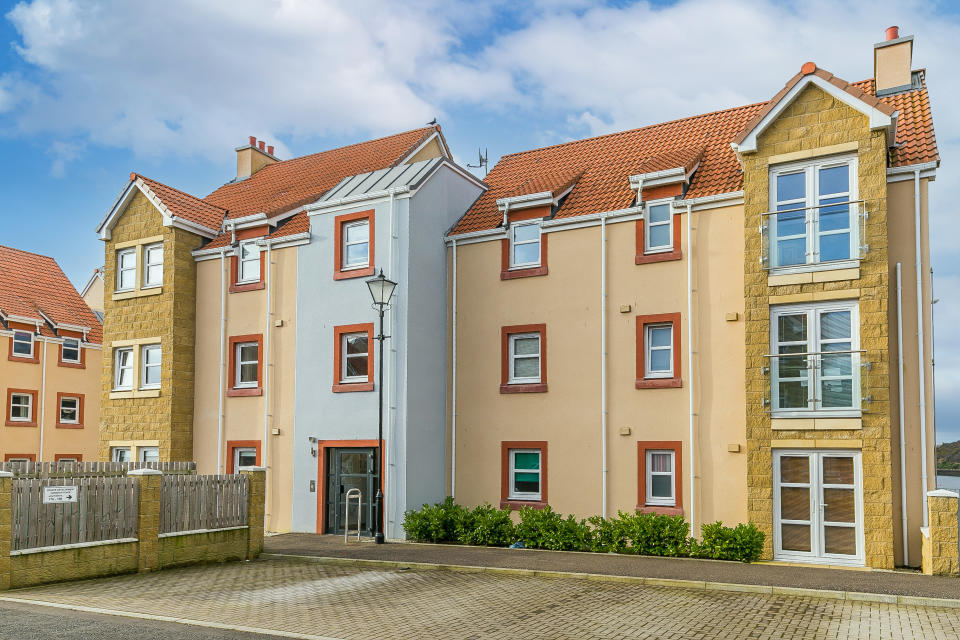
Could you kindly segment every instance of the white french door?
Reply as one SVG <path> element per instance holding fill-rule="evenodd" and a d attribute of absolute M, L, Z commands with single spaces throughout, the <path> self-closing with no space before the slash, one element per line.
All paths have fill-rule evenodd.
<path fill-rule="evenodd" d="M 855 565 L 864 565 L 861 452 L 857 451 L 832 451 L 774 450 L 774 558 L 780 560 Z"/>

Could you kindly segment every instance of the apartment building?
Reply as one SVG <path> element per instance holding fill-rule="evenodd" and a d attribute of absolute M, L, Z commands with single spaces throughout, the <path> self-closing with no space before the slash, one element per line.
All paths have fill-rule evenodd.
<path fill-rule="evenodd" d="M 251 463 L 267 467 L 266 527 L 272 531 L 342 530 L 343 501 L 348 488 L 363 487 L 363 529 L 370 531 L 373 488 L 382 483 L 393 514 L 444 495 L 444 349 L 431 351 L 432 374 L 410 388 L 398 381 L 407 366 L 423 367 L 418 358 L 406 359 L 407 325 L 417 321 L 442 333 L 445 325 L 444 234 L 482 192 L 483 184 L 453 163 L 439 127 L 432 126 L 282 162 L 271 147 L 254 138 L 237 149 L 237 177 L 202 199 L 135 173 L 98 230 L 105 243 L 105 338 L 110 357 L 103 367 L 102 454 L 113 459 L 196 460 L 201 473 L 231 473 Z M 389 318 L 387 434 L 384 445 L 392 454 L 385 474 L 374 471 L 377 404 L 370 295 L 363 280 L 380 270 L 400 283 Z M 438 443 L 410 461 L 403 453 L 408 442 L 428 437 Z M 410 392 L 429 399 L 409 410 L 419 421 L 407 430 L 407 399 Z M 401 535 L 396 522 L 388 535 Z"/>
<path fill-rule="evenodd" d="M 0 386 L 5 414 L 0 425 L 0 461 L 97 461 L 102 324 L 71 284 L 54 259 L 0 245 Z"/>
<path fill-rule="evenodd" d="M 874 77 L 850 84 L 808 61 L 770 101 L 505 156 L 485 179 L 490 188 L 448 234 L 450 281 L 450 491 L 460 503 L 553 508 L 582 517 L 637 510 L 686 516 L 696 531 L 706 522 L 754 522 L 766 532 L 765 559 L 891 568 L 919 564 L 925 493 L 934 486 L 928 190 L 939 164 L 924 71 L 912 69 L 912 39 L 891 31 L 873 49 Z"/>

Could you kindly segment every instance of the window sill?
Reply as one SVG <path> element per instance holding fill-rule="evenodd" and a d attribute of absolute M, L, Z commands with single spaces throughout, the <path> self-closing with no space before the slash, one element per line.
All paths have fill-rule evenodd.
<path fill-rule="evenodd" d="M 775 417 L 771 419 L 771 428 L 774 430 L 858 430 L 862 429 L 862 417 L 835 417 L 831 418 L 819 417 L 799 417 L 789 418 Z"/>
<path fill-rule="evenodd" d="M 342 280 L 375 275 L 375 267 L 369 266 L 370 267 L 344 270 L 338 270 L 334 272 L 333 277 L 334 280 Z"/>
<path fill-rule="evenodd" d="M 55 428 L 60 429 L 83 429 L 85 425 L 77 423 L 62 423 L 58 422 L 55 424 Z"/>
<path fill-rule="evenodd" d="M 548 388 L 546 383 L 533 383 L 529 384 L 500 384 L 500 394 L 525 393 L 540 393 L 547 392 Z"/>
<path fill-rule="evenodd" d="M 134 390 L 114 391 L 110 392 L 109 397 L 111 399 L 136 398 L 155 398 L 161 395 L 161 389 L 153 389 L 151 390 Z"/>
<path fill-rule="evenodd" d="M 58 361 L 57 366 L 65 368 L 85 369 L 85 363 L 81 362 L 70 362 Z"/>
<path fill-rule="evenodd" d="M 638 389 L 653 389 L 676 388 L 682 388 L 682 380 L 679 378 L 644 378 L 635 380 L 635 387 Z"/>
<path fill-rule="evenodd" d="M 248 388 L 231 388 L 227 390 L 226 395 L 228 397 L 244 397 L 261 396 L 263 392 L 261 387 L 250 387 Z"/>
<path fill-rule="evenodd" d="M 771 412 L 771 420 L 796 420 L 798 419 L 821 420 L 825 418 L 854 418 L 858 419 L 862 418 L 862 412 L 859 410 L 839 410 L 803 411 L 779 411 Z"/>
<path fill-rule="evenodd" d="M 34 356 L 21 356 L 8 353 L 8 360 L 14 362 L 18 362 L 32 364 L 39 364 L 39 354 L 35 354 Z"/>
<path fill-rule="evenodd" d="M 120 292 L 114 292 L 111 299 L 115 301 L 120 300 L 157 295 L 162 294 L 162 287 L 150 287 L 152 288 Z"/>
<path fill-rule="evenodd" d="M 508 280 L 528 277 L 543 276 L 548 275 L 548 270 L 547 266 L 544 265 L 540 266 L 520 269 L 506 270 L 502 270 L 500 276 L 500 280 Z"/>
<path fill-rule="evenodd" d="M 682 259 L 682 252 L 678 249 L 670 251 L 657 253 L 641 254 L 636 255 L 635 260 L 636 265 L 644 264 L 661 262 L 674 261 Z"/>
<path fill-rule="evenodd" d="M 518 510 L 523 507 L 527 507 L 539 510 L 546 508 L 549 505 L 544 501 L 518 500 L 514 499 L 501 499 L 500 504 L 500 509 L 508 508 L 512 510 Z"/>
<path fill-rule="evenodd" d="M 7 419 L 5 425 L 9 427 L 37 427 L 37 424 L 36 420 L 30 421 L 18 421 Z"/>
<path fill-rule="evenodd" d="M 242 283 L 235 283 L 230 285 L 229 290 L 230 293 L 235 293 L 256 290 L 261 290 L 265 288 L 265 283 L 261 280 L 256 282 Z"/>
<path fill-rule="evenodd" d="M 636 511 L 640 513 L 672 516 L 683 515 L 683 511 L 682 507 L 663 505 L 636 505 Z"/>
<path fill-rule="evenodd" d="M 366 392 L 374 390 L 374 382 L 367 382 L 365 383 L 337 383 L 332 386 L 332 390 L 334 393 L 353 392 Z"/>
<path fill-rule="evenodd" d="M 860 270 L 857 263 L 845 263 L 841 265 L 831 265 L 829 269 L 815 269 L 807 268 L 802 271 L 792 269 L 788 271 L 773 268 L 768 274 L 768 286 L 778 286 L 851 280 L 856 280 L 860 278 Z"/>

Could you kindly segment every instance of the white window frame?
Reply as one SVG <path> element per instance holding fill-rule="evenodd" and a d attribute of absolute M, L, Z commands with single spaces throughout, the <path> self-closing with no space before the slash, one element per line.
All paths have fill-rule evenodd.
<path fill-rule="evenodd" d="M 261 351 L 259 342 L 255 341 L 247 341 L 235 343 L 235 359 L 234 388 L 240 389 L 249 388 L 256 388 L 260 385 L 259 374 L 259 364 L 261 356 Z M 241 380 L 242 370 L 244 364 L 254 364 L 258 366 L 258 374 L 256 379 L 252 381 L 245 381 Z M 242 348 L 252 346 L 257 349 L 257 358 L 254 360 L 242 360 Z"/>
<path fill-rule="evenodd" d="M 262 257 L 260 248 L 255 240 L 241 241 L 237 250 L 237 284 L 246 284 L 259 282 L 261 270 L 260 263 Z M 246 277 L 244 275 L 247 267 L 253 265 L 254 274 Z M 251 248 L 254 252 L 252 257 L 244 257 L 244 251 Z"/>
<path fill-rule="evenodd" d="M 12 392 L 10 396 L 9 418 L 11 422 L 23 422 L 28 423 L 33 421 L 33 393 Z M 14 407 L 27 407 L 27 417 L 14 417 Z M 27 399 L 25 403 L 16 401 L 18 397 Z"/>
<path fill-rule="evenodd" d="M 62 424 L 80 424 L 80 400 L 79 396 L 63 395 L 65 396 L 61 396 L 58 408 L 58 422 Z M 64 419 L 63 414 L 65 409 L 64 402 L 70 400 L 75 401 L 75 406 L 72 408 L 67 408 L 66 411 L 73 411 L 76 416 L 72 419 Z"/>
<path fill-rule="evenodd" d="M 81 354 L 81 340 L 76 338 L 64 338 L 61 348 L 61 361 L 65 363 L 78 364 L 82 361 Z M 76 351 L 77 357 L 73 359 L 66 357 L 66 354 L 68 349 Z M 76 347 L 68 346 L 68 343 L 75 343 Z"/>
<path fill-rule="evenodd" d="M 139 365 L 140 369 L 140 389 L 158 389 L 162 386 L 160 381 L 148 384 L 147 379 L 148 368 L 154 368 L 159 370 L 162 376 L 162 349 L 160 344 L 145 344 L 140 346 L 140 361 Z M 155 363 L 149 363 L 147 356 L 148 351 L 154 351 L 155 349 L 160 355 L 160 361 Z"/>
<path fill-rule="evenodd" d="M 342 239 L 341 258 L 341 271 L 345 271 L 370 267 L 370 218 L 364 218 L 342 223 L 341 232 Z M 367 256 L 366 260 L 362 262 L 352 263 L 347 262 L 348 258 L 348 247 L 367 244 Z M 348 229 L 363 226 L 367 228 L 367 240 L 350 242 L 349 237 Z"/>
<path fill-rule="evenodd" d="M 21 457 L 12 457 L 6 460 L 7 463 L 15 463 L 28 464 L 32 462 L 31 458 Z"/>
<path fill-rule="evenodd" d="M 131 447 L 127 446 L 118 446 L 110 448 L 110 458 L 112 462 L 127 462 L 132 461 L 132 454 Z M 121 460 L 119 455 L 118 455 L 121 451 L 125 451 L 127 454 L 127 460 Z"/>
<path fill-rule="evenodd" d="M 134 347 L 130 346 L 125 347 L 118 347 L 114 348 L 113 359 L 113 391 L 132 391 L 134 387 L 135 379 Z M 130 378 L 129 384 L 120 386 L 120 381 L 122 377 L 122 372 L 129 370 Z M 129 354 L 129 361 L 127 365 L 122 367 L 120 365 L 121 354 L 125 352 Z"/>
<path fill-rule="evenodd" d="M 767 234 L 770 274 L 784 274 L 826 269 L 837 269 L 855 267 L 860 259 L 859 219 L 858 206 L 855 202 L 858 198 L 858 161 L 856 156 L 835 156 L 779 165 L 769 168 L 769 210 Z M 850 258 L 831 261 L 820 261 L 820 239 L 822 235 L 819 230 L 820 208 L 816 206 L 821 198 L 832 198 L 839 194 L 819 196 L 819 170 L 847 164 L 849 171 L 849 190 L 847 197 L 849 212 Z M 778 266 L 778 246 L 776 233 L 778 217 L 775 213 L 779 204 L 790 205 L 794 208 L 806 207 L 804 224 L 805 230 L 805 262 L 800 264 Z M 805 178 L 805 195 L 803 199 L 787 200 L 778 203 L 777 186 L 777 176 L 803 171 Z"/>
<path fill-rule="evenodd" d="M 151 462 L 159 462 L 159 446 L 139 446 L 137 449 L 137 457 L 138 461 L 142 463 Z M 156 460 L 147 460 L 146 457 L 148 452 L 156 452 Z"/>
<path fill-rule="evenodd" d="M 672 198 L 663 200 L 655 200 L 645 204 L 643 220 L 644 228 L 644 254 L 654 254 L 670 252 L 674 250 L 673 241 L 673 235 L 674 215 L 671 204 L 673 200 Z M 651 232 L 651 227 L 658 227 L 667 225 L 669 242 L 667 246 L 653 246 L 650 244 Z M 668 213 L 667 221 L 663 222 L 651 222 L 650 217 L 650 208 L 666 205 Z"/>
<path fill-rule="evenodd" d="M 116 251 L 116 276 L 115 291 L 120 292 L 135 291 L 137 284 L 137 278 L 136 274 L 137 264 L 137 247 L 130 247 Z M 129 274 L 130 282 L 129 286 L 123 286 L 124 274 Z M 132 264 L 124 267 L 123 263 L 126 256 L 132 257 Z"/>
<path fill-rule="evenodd" d="M 669 379 L 675 376 L 674 369 L 675 327 L 673 322 L 657 322 L 656 323 L 644 324 L 644 356 L 645 360 L 644 371 L 644 379 Z M 660 351 L 665 350 L 669 352 L 669 370 L 665 371 L 652 371 L 652 351 Z M 653 347 L 652 343 L 652 337 L 653 329 L 670 328 L 670 346 Z"/>
<path fill-rule="evenodd" d="M 240 465 L 240 458 L 242 454 L 247 453 L 253 454 L 256 461 L 257 451 L 256 447 L 235 447 L 232 449 L 233 467 L 234 474 L 240 473 L 240 468 L 248 465 Z"/>
<path fill-rule="evenodd" d="M 145 289 L 157 287 L 161 286 L 163 282 L 163 268 L 164 264 L 163 247 L 163 242 L 147 244 L 143 246 L 143 280 L 141 288 Z M 158 280 L 153 280 L 150 278 L 151 268 L 156 268 L 159 267 L 160 274 Z M 159 260 L 156 259 L 156 253 L 159 253 Z"/>
<path fill-rule="evenodd" d="M 33 333 L 29 331 L 15 329 L 13 332 L 13 354 L 12 352 L 13 357 L 26 358 L 33 358 L 35 354 L 35 338 Z M 16 351 L 18 343 L 22 345 L 26 343 L 29 344 L 29 354 L 17 353 Z M 22 339 L 23 335 L 27 337 L 27 341 Z"/>
<path fill-rule="evenodd" d="M 372 339 L 369 332 L 358 332 L 342 333 L 340 336 L 340 383 L 348 384 L 351 383 L 365 383 L 370 381 L 370 340 Z M 355 336 L 362 336 L 367 339 L 368 348 L 366 352 L 362 354 L 348 354 L 347 347 L 348 338 Z M 359 376 L 347 376 L 349 358 L 363 359 L 367 359 L 367 375 Z"/>
<path fill-rule="evenodd" d="M 542 232 L 539 220 L 527 221 L 515 222 L 510 225 L 510 269 L 523 269 L 542 266 Z M 537 254 L 537 260 L 529 262 L 517 262 L 515 258 L 516 254 L 515 250 L 517 246 L 527 245 L 528 244 L 536 244 L 538 249 Z M 537 239 L 517 241 L 516 237 L 516 231 L 521 228 L 530 226 L 537 228 Z"/>
<path fill-rule="evenodd" d="M 536 384 L 541 382 L 543 377 L 542 360 L 543 340 L 540 332 L 527 332 L 523 333 L 512 333 L 508 335 L 508 384 Z M 517 359 L 536 359 L 538 366 L 538 375 L 533 377 L 517 377 L 515 374 L 515 364 Z M 537 338 L 538 349 L 536 354 L 517 354 L 515 347 L 517 339 L 528 339 L 530 338 Z"/>
<path fill-rule="evenodd" d="M 66 464 L 77 465 L 80 461 L 75 457 L 61 457 L 56 460 L 58 465 L 62 464 Z"/>
<path fill-rule="evenodd" d="M 659 450 L 649 449 L 645 451 L 645 471 L 646 475 L 645 482 L 645 504 L 659 506 L 676 506 L 676 452 L 671 449 Z M 659 497 L 653 496 L 653 476 L 668 476 L 670 479 L 670 491 L 671 495 L 668 497 Z M 653 455 L 669 454 L 670 460 L 670 472 L 653 471 Z"/>
<path fill-rule="evenodd" d="M 806 408 L 780 408 L 778 388 L 779 376 L 778 357 L 769 358 L 770 380 L 770 406 L 773 417 L 862 417 L 862 402 L 860 386 L 861 365 L 859 309 L 858 300 L 770 306 L 770 355 L 778 355 L 780 345 L 786 346 L 802 344 L 798 342 L 779 342 L 779 316 L 806 314 L 807 324 L 806 353 L 819 353 L 824 351 L 821 345 L 837 342 L 850 342 L 852 393 L 852 408 L 823 408 L 820 385 L 821 376 L 818 372 L 822 367 L 822 355 L 807 356 L 808 403 Z M 820 319 L 823 313 L 850 311 L 851 331 L 850 339 L 820 339 Z"/>
<path fill-rule="evenodd" d="M 508 449 L 509 470 L 508 483 L 508 499 L 513 500 L 538 501 L 542 501 L 543 483 L 543 453 L 542 449 L 537 448 L 535 449 Z M 539 492 L 521 492 L 515 491 L 515 473 L 519 471 L 523 473 L 537 473 L 539 480 L 538 482 Z M 538 469 L 516 469 L 516 453 L 536 453 L 539 459 Z"/>

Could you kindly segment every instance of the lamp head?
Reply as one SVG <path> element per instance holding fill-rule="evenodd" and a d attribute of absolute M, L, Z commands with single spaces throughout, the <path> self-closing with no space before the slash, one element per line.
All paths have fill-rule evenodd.
<path fill-rule="evenodd" d="M 382 268 L 377 276 L 366 281 L 368 287 L 372 297 L 374 305 L 383 306 L 389 304 L 395 290 L 397 283 L 385 278 Z"/>

